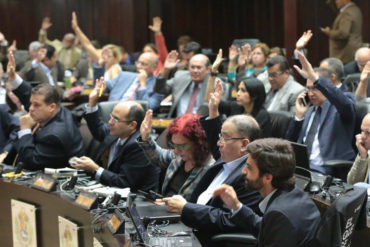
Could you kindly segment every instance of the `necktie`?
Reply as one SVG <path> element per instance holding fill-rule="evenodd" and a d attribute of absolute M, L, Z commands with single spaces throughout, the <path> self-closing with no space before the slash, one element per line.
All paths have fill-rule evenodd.
<path fill-rule="evenodd" d="M 318 107 L 317 109 L 314 117 L 309 130 L 306 137 L 305 143 L 307 146 L 307 150 L 310 155 L 312 151 L 312 145 L 316 134 L 320 123 L 321 109 L 321 107 Z"/>
<path fill-rule="evenodd" d="M 132 95 L 127 99 L 129 100 L 133 100 L 135 98 L 136 94 L 140 87 L 140 83 L 138 81 L 137 86 L 134 91 Z"/>
<path fill-rule="evenodd" d="M 194 84 L 193 91 L 191 96 L 189 102 L 186 112 L 187 113 L 192 113 L 193 109 L 194 108 L 197 96 L 198 86 L 197 84 Z"/>

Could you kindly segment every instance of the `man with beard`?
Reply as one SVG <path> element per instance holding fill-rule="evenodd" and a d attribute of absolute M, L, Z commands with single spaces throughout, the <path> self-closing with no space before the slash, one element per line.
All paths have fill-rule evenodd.
<path fill-rule="evenodd" d="M 295 158 L 293 150 L 289 142 L 284 140 L 272 138 L 255 140 L 246 147 L 249 154 L 247 164 L 243 170 L 245 177 L 245 182 L 247 187 L 258 190 L 264 199 L 260 202 L 259 207 L 263 215 L 262 217 L 258 215 L 239 201 L 233 188 L 228 185 L 222 185 L 214 191 L 213 196 L 220 196 L 224 203 L 233 210 L 227 219 L 230 223 L 245 229 L 245 231 L 254 235 L 258 240 L 258 246 L 312 246 L 315 234 L 320 222 L 320 214 L 316 206 L 306 193 L 295 186 L 295 180 L 294 176 L 295 166 Z"/>

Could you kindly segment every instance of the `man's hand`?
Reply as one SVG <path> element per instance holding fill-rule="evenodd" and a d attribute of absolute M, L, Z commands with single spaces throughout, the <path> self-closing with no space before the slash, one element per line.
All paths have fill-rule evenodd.
<path fill-rule="evenodd" d="M 298 57 L 300 62 L 302 66 L 302 69 L 301 69 L 296 65 L 294 65 L 294 67 L 301 76 L 313 82 L 317 81 L 319 79 L 319 75 L 314 71 L 311 65 L 304 55 L 300 52 L 298 50 Z"/>
<path fill-rule="evenodd" d="M 161 30 L 162 20 L 160 17 L 153 17 L 153 25 L 149 25 L 148 28 L 156 34 L 162 34 Z"/>
<path fill-rule="evenodd" d="M 365 146 L 362 140 L 361 135 L 362 134 L 357 134 L 356 137 L 356 145 L 358 149 L 360 157 L 363 158 L 367 158 L 368 154 L 368 151 Z"/>
<path fill-rule="evenodd" d="M 237 197 L 236 193 L 232 186 L 224 184 L 219 187 L 215 189 L 213 193 L 213 197 L 220 196 L 220 197 L 225 204 L 232 209 L 235 210 L 239 209 L 239 208 L 241 204 Z"/>
<path fill-rule="evenodd" d="M 0 163 L 4 163 L 3 162 L 7 156 L 9 154 L 6 152 L 4 152 L 0 154 Z"/>
<path fill-rule="evenodd" d="M 137 76 L 140 86 L 141 87 L 146 87 L 146 80 L 148 76 L 146 71 L 142 69 L 140 71 L 139 69 Z"/>
<path fill-rule="evenodd" d="M 360 78 L 360 82 L 364 83 L 368 83 L 367 81 L 369 80 L 370 76 L 370 61 L 368 61 L 365 66 L 361 74 Z"/>
<path fill-rule="evenodd" d="M 321 27 L 321 31 L 326 35 L 329 36 L 330 34 L 331 28 L 327 26 L 328 27 L 322 28 Z"/>
<path fill-rule="evenodd" d="M 229 60 L 231 61 L 235 61 L 236 58 L 238 54 L 237 47 L 235 45 L 231 45 L 229 48 Z"/>
<path fill-rule="evenodd" d="M 141 137 L 142 141 L 147 142 L 149 140 L 149 136 L 151 132 L 152 126 L 152 114 L 153 114 L 152 110 L 147 110 L 144 120 L 143 120 L 141 125 L 140 128 Z"/>
<path fill-rule="evenodd" d="M 239 69 L 245 69 L 248 64 L 251 57 L 251 53 L 252 53 L 250 44 L 247 43 L 239 49 L 238 48 L 239 56 L 238 61 Z"/>
<path fill-rule="evenodd" d="M 75 11 L 72 12 L 72 16 L 71 25 L 73 30 L 76 30 L 78 27 L 78 23 L 77 16 L 75 12 Z"/>
<path fill-rule="evenodd" d="M 307 30 L 307 31 L 303 33 L 303 34 L 296 43 L 296 48 L 297 50 L 301 50 L 304 49 L 310 40 L 313 34 L 311 30 Z"/>
<path fill-rule="evenodd" d="M 21 129 L 32 129 L 36 124 L 36 123 L 32 118 L 29 113 L 25 115 L 24 115 L 19 118 L 20 128 Z"/>
<path fill-rule="evenodd" d="M 219 68 L 219 67 L 224 59 L 222 57 L 222 53 L 223 55 L 222 49 L 219 49 L 219 51 L 214 62 L 212 66 L 212 72 L 213 72 L 217 73 Z"/>
<path fill-rule="evenodd" d="M 81 169 L 89 172 L 93 172 L 97 171 L 99 167 L 93 160 L 88 157 L 84 156 L 83 156 L 78 159 L 75 159 L 75 163 L 73 164 L 71 164 L 71 166 L 77 169 Z"/>
<path fill-rule="evenodd" d="M 168 211 L 171 212 L 181 214 L 184 207 L 187 202 L 181 195 L 174 195 L 174 196 L 161 199 L 163 200 L 168 207 Z"/>
<path fill-rule="evenodd" d="M 103 93 L 106 87 L 106 85 L 103 77 L 100 77 L 100 80 L 96 79 L 95 87 L 94 88 L 89 95 L 89 106 L 92 107 L 96 106 L 98 102 L 99 96 L 100 98 L 101 93 Z"/>
<path fill-rule="evenodd" d="M 9 51 L 8 56 L 7 72 L 9 79 L 9 80 L 13 81 L 16 77 L 16 71 L 15 73 L 16 64 L 13 53 Z"/>
<path fill-rule="evenodd" d="M 210 93 L 209 108 L 209 117 L 212 119 L 218 117 L 219 115 L 218 107 L 221 101 L 223 94 L 223 88 L 220 80 L 217 80 L 216 83 L 215 93 Z"/>
<path fill-rule="evenodd" d="M 16 40 L 13 40 L 12 44 L 8 47 L 7 52 L 9 52 L 7 53 L 12 52 L 13 54 L 17 51 Z"/>
<path fill-rule="evenodd" d="M 49 17 L 44 17 L 42 21 L 41 29 L 45 30 L 45 31 L 51 27 L 52 25 L 52 24 Z"/>
<path fill-rule="evenodd" d="M 179 55 L 177 51 L 176 50 L 172 50 L 167 56 L 167 57 L 164 64 L 164 68 L 168 70 L 171 70 L 175 68 L 180 61 L 178 58 Z"/>
<path fill-rule="evenodd" d="M 308 103 L 305 107 L 302 102 L 304 98 L 308 92 L 306 91 L 302 91 L 298 96 L 295 103 L 296 111 L 296 115 L 297 119 L 302 120 L 304 117 L 304 115 L 309 108 L 310 106 Z"/>

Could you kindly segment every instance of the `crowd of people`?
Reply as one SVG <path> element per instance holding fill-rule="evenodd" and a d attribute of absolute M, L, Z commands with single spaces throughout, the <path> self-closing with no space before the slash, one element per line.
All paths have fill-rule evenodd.
<path fill-rule="evenodd" d="M 28 61 L 16 61 L 16 41 L 9 45 L 4 35 L 0 32 L 0 45 L 8 48 L 1 58 L 6 67 L 6 78 L 0 63 L 1 90 L 6 92 L 6 104 L 0 104 L 0 162 L 9 164 L 23 162 L 27 170 L 42 170 L 46 167 L 57 168 L 68 166 L 70 158 L 77 157 L 71 165 L 75 168 L 85 170 L 92 178 L 105 185 L 147 191 L 152 190 L 162 193 L 165 198 L 157 202 L 167 205 L 169 211 L 180 213 L 183 223 L 197 230 L 198 238 L 207 245 L 214 234 L 229 232 L 248 232 L 258 238 L 259 246 L 311 246 L 320 223 L 320 213 L 308 195 L 294 185 L 295 156 L 289 140 L 306 145 L 311 170 L 322 174 L 336 176 L 335 170 L 324 165 L 327 161 L 340 159 L 355 162 L 348 172 L 347 183 L 370 188 L 370 114 L 358 116 L 356 104 L 368 104 L 370 69 L 370 48 L 362 47 L 360 11 L 351 0 L 336 0 L 336 6 L 340 11 L 332 27 L 321 29 L 330 39 L 330 57 L 324 59 L 314 68 L 306 57 L 308 44 L 313 34 L 310 29 L 297 39 L 295 54 L 284 54 L 283 49 L 276 47 L 270 49 L 266 43 L 231 45 L 226 59 L 221 48 L 213 62 L 202 52 L 201 45 L 186 35 L 178 39 L 178 49 L 168 52 L 161 26 L 162 18 L 154 17 L 149 29 L 153 32 L 155 43 L 147 43 L 138 56 L 127 53 L 123 47 L 111 43 L 100 47 L 99 42 L 89 39 L 79 27 L 76 13 L 72 14 L 71 25 L 74 33 L 65 34 L 62 40 L 49 40 L 47 32 L 52 26 L 50 18 L 43 18 L 38 40 L 30 43 Z M 61 104 L 80 92 L 77 88 L 92 79 L 94 86 L 84 107 L 83 117 L 94 139 L 100 143 L 96 153 L 87 153 L 76 120 L 71 111 Z M 169 149 L 161 147 L 152 135 L 152 117 L 164 103 L 171 105 L 167 117 L 173 121 L 168 128 L 166 139 Z M 270 112 L 285 112 L 292 117 L 284 135 L 274 139 Z M 103 92 L 109 101 L 117 101 L 106 124 L 97 106 Z M 358 75 L 354 89 L 345 84 L 345 77 Z M 296 78 L 286 56 L 293 56 Z M 138 101 L 147 101 L 148 111 Z"/>

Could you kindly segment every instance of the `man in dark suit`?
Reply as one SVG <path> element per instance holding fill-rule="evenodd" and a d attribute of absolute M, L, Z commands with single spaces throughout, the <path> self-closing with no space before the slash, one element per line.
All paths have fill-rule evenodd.
<path fill-rule="evenodd" d="M 19 129 L 19 121 L 13 116 L 9 107 L 5 104 L 0 104 L 0 163 L 3 163 L 8 154 L 12 149 L 15 141 L 17 137 L 17 133 Z"/>
<path fill-rule="evenodd" d="M 209 106 L 210 114 L 209 119 L 202 118 L 201 123 L 206 132 L 207 138 L 213 153 L 214 158 L 218 159 L 215 163 L 205 174 L 193 192 L 188 203 L 183 197 L 177 195 L 170 198 L 164 199 L 170 211 L 181 213 L 182 222 L 185 224 L 198 230 L 197 235 L 201 242 L 206 243 L 212 235 L 222 232 L 238 231 L 239 229 L 233 225 L 223 224 L 222 218 L 226 216 L 225 213 L 230 209 L 218 198 L 212 198 L 212 194 L 215 188 L 223 184 L 227 184 L 233 187 L 237 194 L 239 199 L 246 205 L 256 210 L 257 205 L 261 198 L 255 190 L 246 189 L 244 183 L 244 177 L 241 172 L 244 167 L 247 156 L 246 148 L 248 144 L 260 136 L 260 129 L 257 122 L 252 117 L 245 115 L 236 115 L 230 117 L 222 124 L 218 111 L 218 104 L 214 101 L 220 99 L 212 94 Z M 207 209 L 212 206 L 212 210 Z"/>
<path fill-rule="evenodd" d="M 350 75 L 348 74 L 360 73 L 362 72 L 367 62 L 370 61 L 370 48 L 366 47 L 362 47 L 358 49 L 355 54 L 355 60 L 346 64 L 344 67 L 344 72 L 345 76 Z"/>
<path fill-rule="evenodd" d="M 344 93 L 323 77 L 315 72 L 310 64 L 302 53 L 297 53 L 303 68 L 301 70 L 298 66 L 294 66 L 300 74 L 307 79 L 307 85 L 308 90 L 300 94 L 296 102 L 296 113 L 289 126 L 286 136 L 288 140 L 306 144 L 310 159 L 310 168 L 326 174 L 332 174 L 332 171 L 322 166 L 325 161 L 337 159 L 350 160 L 354 160 L 355 154 L 351 144 L 354 136 L 355 120 L 355 102 L 352 94 Z M 310 104 L 304 105 L 303 100 L 308 93 Z"/>
<path fill-rule="evenodd" d="M 334 58 L 327 58 L 323 60 L 322 60 L 320 64 L 320 68 L 324 68 L 330 71 L 330 78 L 333 85 L 340 89 L 344 92 L 348 92 L 349 90 L 347 86 L 343 83 L 342 82 L 344 72 L 344 68 L 343 64 L 340 59 Z"/>
<path fill-rule="evenodd" d="M 295 186 L 295 180 L 294 176 L 295 166 L 295 161 L 294 152 L 289 142 L 284 140 L 272 138 L 255 140 L 246 147 L 249 154 L 248 160 L 243 172 L 245 176 L 245 183 L 248 188 L 257 189 L 264 199 L 259 205 L 260 210 L 264 213 L 262 217 L 256 214 L 248 207 L 241 203 L 232 187 L 226 184 L 221 186 L 214 191 L 213 196 L 215 197 L 219 196 L 227 206 L 231 208 L 232 212 L 226 220 L 231 224 L 238 226 L 258 238 L 258 246 L 312 246 L 315 234 L 320 222 L 320 214 L 314 203 L 305 192 Z"/>
<path fill-rule="evenodd" d="M 138 145 L 136 141 L 140 134 L 139 129 L 145 113 L 142 107 L 139 103 L 132 101 L 122 101 L 115 106 L 111 114 L 109 125 L 104 123 L 98 111 L 97 103 L 100 86 L 103 82 L 103 78 L 95 84 L 97 85 L 89 97 L 89 102 L 86 108 L 85 118 L 89 128 L 94 138 L 102 143 L 96 155 L 93 159 L 84 156 L 76 160 L 74 167 L 94 173 L 94 178 L 105 185 L 119 187 L 130 187 L 133 192 L 139 189 L 146 191 L 151 190 L 156 190 L 159 178 L 159 169 L 147 160 L 142 150 Z"/>
<path fill-rule="evenodd" d="M 84 154 L 84 149 L 81 135 L 74 121 L 71 113 L 60 104 L 61 99 L 55 87 L 45 83 L 41 84 L 33 89 L 29 83 L 25 83 L 15 72 L 15 62 L 13 54 L 10 53 L 7 71 L 10 83 L 14 93 L 18 97 L 29 113 L 19 118 L 20 126 L 20 130 L 18 133 L 18 140 L 16 146 L 18 152 L 18 156 L 17 160 L 24 162 L 24 168 L 31 170 L 40 170 L 46 167 L 59 168 L 68 166 L 68 159 L 74 156 L 79 156 Z"/>

